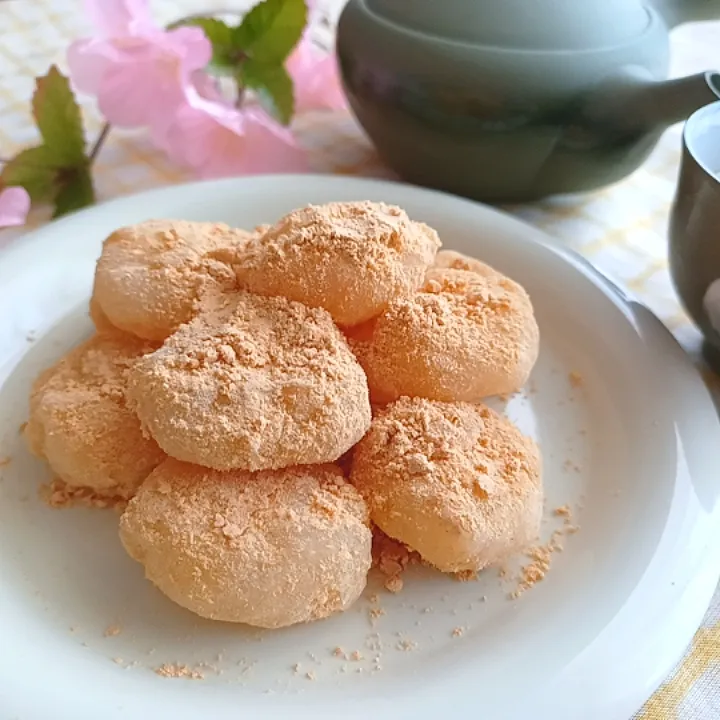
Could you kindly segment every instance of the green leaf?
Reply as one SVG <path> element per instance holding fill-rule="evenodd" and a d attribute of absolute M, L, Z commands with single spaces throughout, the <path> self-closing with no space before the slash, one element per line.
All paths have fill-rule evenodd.
<path fill-rule="evenodd" d="M 260 103 L 267 113 L 284 125 L 289 125 L 294 112 L 294 97 L 292 80 L 288 73 L 282 65 L 266 65 L 249 60 L 243 65 L 242 79 L 245 86 L 254 90 Z"/>
<path fill-rule="evenodd" d="M 95 193 L 89 167 L 82 166 L 61 173 L 59 181 L 60 185 L 55 201 L 55 210 L 53 216 L 55 218 L 90 205 L 95 201 Z"/>
<path fill-rule="evenodd" d="M 255 60 L 270 65 L 279 65 L 283 63 L 300 39 L 307 20 L 307 8 L 305 0 L 263 0 L 245 15 L 242 22 L 233 32 L 233 44 Z"/>
<path fill-rule="evenodd" d="M 50 161 L 50 155 L 44 145 L 23 150 L 10 160 L 4 167 L 0 176 L 3 186 L 20 186 L 25 188 L 33 201 L 40 202 L 51 200 L 55 192 L 55 184 L 59 169 Z"/>
<path fill-rule="evenodd" d="M 51 161 L 58 166 L 64 167 L 78 165 L 85 162 L 85 143 L 83 127 L 80 111 L 67 78 L 63 76 L 54 64 L 45 76 L 36 79 L 36 89 L 32 100 L 33 114 Z"/>
<path fill-rule="evenodd" d="M 174 24 L 170 27 L 189 26 L 201 28 L 212 45 L 212 57 L 207 70 L 215 75 L 221 75 L 232 76 L 236 75 L 239 66 L 244 56 L 234 43 L 233 33 L 234 29 L 219 19 L 206 17 L 208 18 L 194 18 Z"/>

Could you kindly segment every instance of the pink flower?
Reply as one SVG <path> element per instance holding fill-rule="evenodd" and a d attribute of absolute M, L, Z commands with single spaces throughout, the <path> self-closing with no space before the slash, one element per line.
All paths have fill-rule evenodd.
<path fill-rule="evenodd" d="M 179 107 L 173 116 L 167 116 L 164 123 L 158 122 L 153 128 L 153 138 L 172 160 L 192 168 L 199 176 L 204 178 L 275 172 L 302 172 L 307 169 L 305 153 L 296 143 L 292 133 L 273 121 L 255 106 L 239 110 L 221 100 L 213 100 L 203 96 L 194 88 L 187 88 L 185 105 Z"/>
<path fill-rule="evenodd" d="M 98 31 L 99 37 L 75 41 L 68 50 L 68 60 L 72 81 L 80 91 L 97 96 L 100 110 L 109 122 L 118 126 L 133 127 L 149 125 L 159 116 L 173 112 L 175 107 L 184 102 L 184 85 L 188 84 L 192 73 L 206 66 L 211 56 L 211 45 L 200 28 L 181 28 L 166 32 L 153 23 L 149 13 L 147 0 L 86 0 L 86 8 Z"/>
<path fill-rule="evenodd" d="M 5 227 L 20 226 L 25 223 L 31 204 L 30 198 L 26 190 L 21 187 L 8 187 L 0 192 L 0 228 Z"/>
<path fill-rule="evenodd" d="M 148 0 L 97 0 L 93 2 L 85 2 L 86 10 L 93 24 L 97 29 L 101 37 L 108 38 L 120 36 L 130 36 L 157 29 L 150 12 Z"/>
<path fill-rule="evenodd" d="M 342 90 L 337 61 L 334 54 L 323 51 L 312 41 L 306 32 L 286 62 L 286 68 L 293 80 L 295 97 L 295 112 L 324 109 L 333 110 L 347 108 L 346 100 Z"/>

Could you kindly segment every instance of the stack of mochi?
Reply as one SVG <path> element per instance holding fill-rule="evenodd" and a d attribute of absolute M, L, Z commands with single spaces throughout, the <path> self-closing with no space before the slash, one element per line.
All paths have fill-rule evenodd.
<path fill-rule="evenodd" d="M 129 555 L 143 565 L 147 577 L 173 601 L 204 617 L 272 628 L 319 619 L 348 608 L 365 589 L 374 526 L 419 554 L 425 562 L 447 573 L 474 572 L 525 549 L 538 535 L 542 505 L 541 460 L 535 443 L 480 401 L 487 396 L 515 392 L 525 383 L 537 357 L 539 336 L 530 300 L 521 286 L 481 262 L 440 248 L 437 232 L 393 206 L 369 202 L 348 202 L 298 208 L 273 225 L 248 232 L 219 224 L 157 219 L 117 230 L 105 242 L 97 265 L 90 312 L 98 332 L 38 378 L 32 390 L 26 436 L 32 451 L 46 460 L 61 484 L 127 503 L 120 521 L 120 538 Z"/>

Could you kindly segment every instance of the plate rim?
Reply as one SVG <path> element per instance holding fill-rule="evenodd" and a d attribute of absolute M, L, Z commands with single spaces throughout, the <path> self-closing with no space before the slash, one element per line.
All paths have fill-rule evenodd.
<path fill-rule="evenodd" d="M 686 382 L 693 385 L 695 392 L 715 418 L 713 432 L 720 440 L 720 426 L 712 395 L 702 379 L 700 371 L 669 330 L 647 307 L 621 288 L 580 254 L 568 248 L 544 231 L 500 209 L 446 193 L 390 180 L 319 174 L 302 175 L 266 175 L 169 185 L 105 201 L 49 223 L 19 236 L 0 249 L 0 279 L 4 267 L 13 266 L 13 258 L 20 258 L 48 236 L 53 236 L 66 225 L 72 226 L 80 219 L 103 213 L 109 208 L 132 204 L 140 198 L 167 197 L 188 192 L 210 193 L 220 188 L 224 192 L 239 185 L 276 185 L 307 182 L 356 187 L 359 198 L 364 189 L 408 192 L 441 202 L 448 202 L 492 214 L 508 226 L 514 226 L 520 242 L 530 245 L 541 245 L 572 265 L 628 314 L 641 341 L 645 344 L 656 345 L 673 355 L 673 369 L 664 357 L 659 358 L 665 366 L 662 373 L 676 375 L 684 373 Z M 675 617 L 672 628 L 664 628 L 663 652 L 648 653 L 642 687 L 631 687 L 625 675 L 617 678 L 615 691 L 600 701 L 606 704 L 594 718 L 626 720 L 662 683 L 680 658 L 701 622 L 720 578 L 720 507 L 716 502 L 715 507 L 707 514 L 708 524 L 715 520 L 716 531 L 711 527 L 706 531 L 705 550 L 701 566 L 684 584 L 682 597 L 677 597 L 671 610 Z M 578 672 L 587 673 L 587 663 L 598 663 L 588 653 L 607 658 L 612 649 L 607 648 L 607 637 L 625 623 L 631 598 L 635 597 L 641 585 L 648 582 L 646 571 L 626 603 L 596 639 L 605 638 L 605 646 L 594 649 L 595 639 L 583 652 L 583 668 L 573 661 L 562 671 L 560 680 L 573 686 L 582 685 Z M 538 709 L 550 717 L 573 718 L 573 714 L 565 715 L 567 698 L 562 699 L 561 690 L 552 682 L 553 686 L 538 703 Z M 661 540 L 666 539 L 670 516 L 663 530 Z M 4 292 L 0 281 L 0 301 Z"/>

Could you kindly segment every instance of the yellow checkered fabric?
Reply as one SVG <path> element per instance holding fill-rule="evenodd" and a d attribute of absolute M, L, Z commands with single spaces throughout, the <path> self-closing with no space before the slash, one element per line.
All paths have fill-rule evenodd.
<path fill-rule="evenodd" d="M 697 357 L 700 337 L 680 308 L 667 273 L 666 223 L 677 175 L 680 152 L 680 129 L 675 127 L 666 133 L 652 157 L 632 176 L 616 186 L 578 197 L 563 197 L 506 209 L 553 235 L 589 259 L 607 275 L 639 297 L 668 325 L 688 351 Z M 80 0 L 0 0 L 0 157 L 6 157 L 36 140 L 34 126 L 29 120 L 29 104 L 34 77 L 45 72 L 53 61 L 63 67 L 65 51 L 71 40 L 89 33 Z M 720 593 L 687 655 L 674 674 L 638 714 L 635 720 L 717 720 L 720 716 Z M 94 168 L 99 197 L 107 198 L 190 179 L 188 175 L 172 165 L 151 146 L 145 134 L 113 131 Z M 391 176 L 352 119 L 344 114 L 316 114 L 298 119 L 297 126 L 303 143 L 310 150 L 312 170 L 353 175 Z M 673 34 L 673 74 L 680 75 L 702 71 L 720 62 L 720 22 L 682 27 Z M 242 10 L 253 2 L 224 1 L 216 5 L 203 0 L 154 0 L 153 9 L 161 23 L 192 13 L 212 11 L 218 7 Z M 86 102 L 84 108 L 90 139 L 98 133 L 102 123 L 92 102 Z M 343 0 L 325 0 L 319 3 L 331 19 L 337 16 Z M 31 227 L 47 221 L 48 213 L 41 209 L 31 213 Z M 3 231 L 0 244 L 11 242 L 15 232 Z M 707 380 L 717 387 L 717 380 L 706 371 Z"/>

